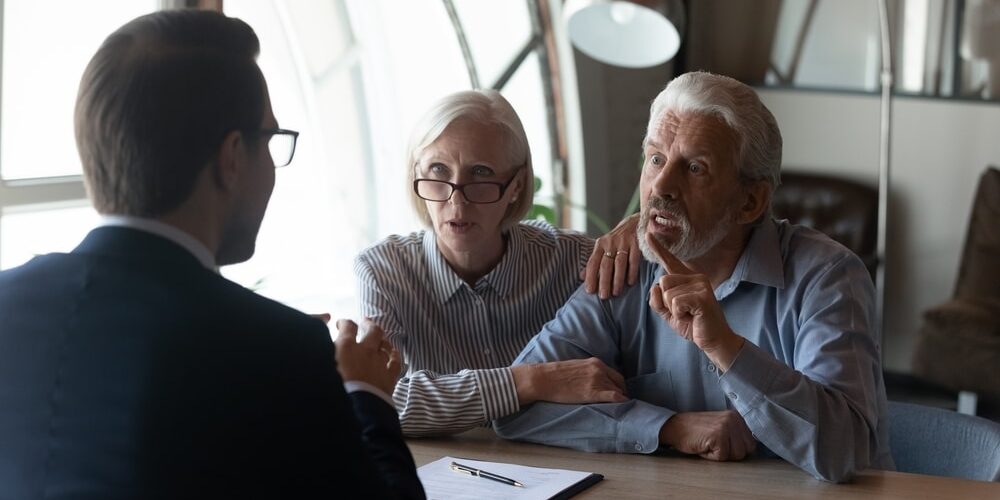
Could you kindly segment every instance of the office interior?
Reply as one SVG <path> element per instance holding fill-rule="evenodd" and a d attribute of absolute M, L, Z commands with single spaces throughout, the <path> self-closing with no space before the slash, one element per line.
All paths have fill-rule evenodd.
<path fill-rule="evenodd" d="M 977 415 L 1000 420 L 1000 296 L 981 297 L 986 317 L 956 323 L 956 331 L 972 323 L 984 329 L 985 366 L 963 366 L 980 374 L 976 387 L 950 386 L 915 374 L 914 357 L 928 322 L 926 313 L 954 299 L 980 180 L 1000 160 L 1000 20 L 989 26 L 968 13 L 988 0 L 890 0 L 885 2 L 892 50 L 891 92 L 884 96 L 879 3 L 871 0 L 680 0 L 665 2 L 681 39 L 678 53 L 667 62 L 644 68 L 619 67 L 596 60 L 571 45 L 560 0 L 101 0 L 92 2 L 3 0 L 0 126 L 0 269 L 12 268 L 41 253 L 70 250 L 98 220 L 87 201 L 73 139 L 72 112 L 79 75 L 105 34 L 137 15 L 161 8 L 192 7 L 220 9 L 251 24 L 261 39 L 260 65 L 267 79 L 279 125 L 302 131 L 294 164 L 281 170 L 253 260 L 221 270 L 230 279 L 306 312 L 329 312 L 335 317 L 357 317 L 351 260 L 359 251 L 385 237 L 421 229 L 407 202 L 403 157 L 409 128 L 431 101 L 447 93 L 472 87 L 501 89 L 519 112 L 529 136 L 538 184 L 536 211 L 559 225 L 599 236 L 632 210 L 650 101 L 678 73 L 701 69 L 730 75 L 752 84 L 777 118 L 784 140 L 783 171 L 840 178 L 869 187 L 885 205 L 884 254 L 876 256 L 884 274 L 881 343 L 885 370 L 901 375 L 907 398 L 958 409 L 960 392 Z M 987 249 L 987 263 L 1000 262 L 1000 246 Z M 883 132 L 884 105 L 890 110 L 888 133 Z M 998 219 L 992 219 L 992 241 L 997 241 Z M 993 193 L 992 214 L 1000 213 Z"/>

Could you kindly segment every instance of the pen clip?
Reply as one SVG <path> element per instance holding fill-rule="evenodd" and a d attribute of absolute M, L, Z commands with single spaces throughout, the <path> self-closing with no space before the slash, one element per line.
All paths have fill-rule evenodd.
<path fill-rule="evenodd" d="M 478 470 L 467 467 L 452 461 L 450 467 L 453 471 L 462 473 L 470 475 L 477 475 Z"/>

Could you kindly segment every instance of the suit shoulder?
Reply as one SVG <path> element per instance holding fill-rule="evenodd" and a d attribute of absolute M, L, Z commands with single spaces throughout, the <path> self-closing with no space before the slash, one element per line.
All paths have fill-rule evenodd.
<path fill-rule="evenodd" d="M 321 322 L 305 313 L 274 300 L 266 297 L 220 276 L 210 279 L 210 286 L 211 294 L 220 308 L 220 316 L 235 315 L 248 324 L 255 325 L 261 329 L 289 331 L 326 332 L 326 330 Z"/>

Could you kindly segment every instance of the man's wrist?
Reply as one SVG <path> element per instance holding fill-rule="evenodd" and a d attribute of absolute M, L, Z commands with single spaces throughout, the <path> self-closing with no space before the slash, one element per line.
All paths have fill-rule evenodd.
<path fill-rule="evenodd" d="M 671 447 L 671 433 L 673 425 L 672 422 L 675 421 L 676 414 L 666 420 L 662 426 L 659 432 L 659 443 L 663 446 Z"/>
<path fill-rule="evenodd" d="M 730 330 L 728 334 L 714 348 L 704 350 L 705 354 L 713 364 L 723 372 L 728 371 L 744 344 L 745 340 L 743 337 Z"/>
<path fill-rule="evenodd" d="M 394 402 L 390 394 L 370 383 L 359 380 L 346 380 L 344 383 L 345 392 L 349 393 L 361 391 L 370 393 L 378 397 L 394 408 L 395 408 Z"/>

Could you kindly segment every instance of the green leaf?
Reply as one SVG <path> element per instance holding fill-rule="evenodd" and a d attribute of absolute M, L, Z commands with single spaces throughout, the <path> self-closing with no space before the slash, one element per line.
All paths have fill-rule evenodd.
<path fill-rule="evenodd" d="M 555 225 L 557 224 L 556 212 L 553 208 L 541 205 L 533 205 L 524 218 L 526 220 L 536 220 L 540 219 L 544 220 L 550 224 Z"/>

